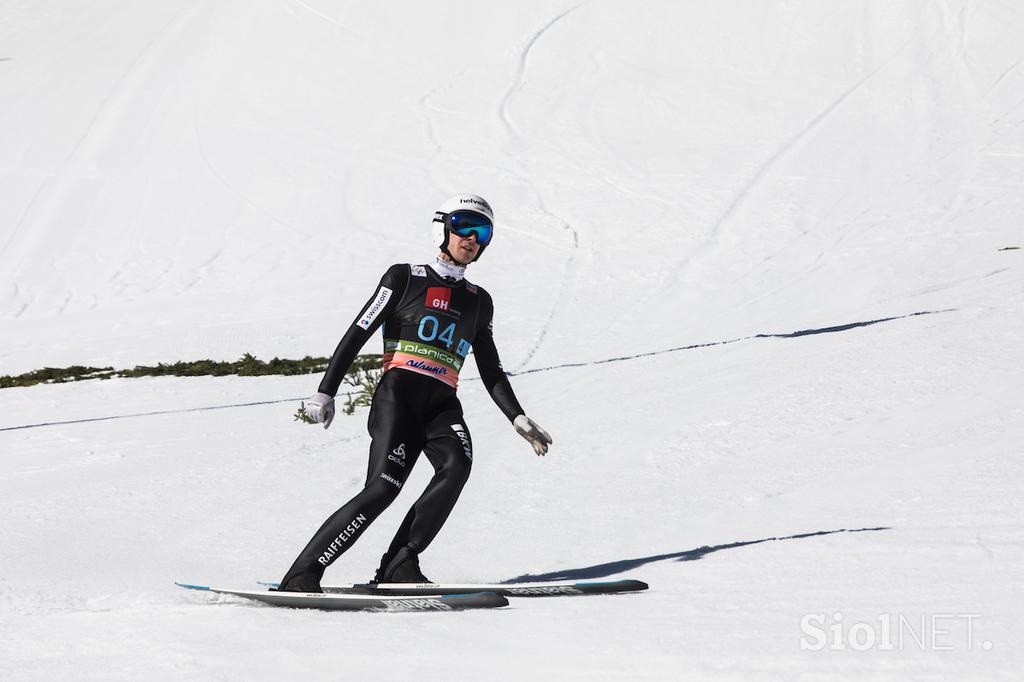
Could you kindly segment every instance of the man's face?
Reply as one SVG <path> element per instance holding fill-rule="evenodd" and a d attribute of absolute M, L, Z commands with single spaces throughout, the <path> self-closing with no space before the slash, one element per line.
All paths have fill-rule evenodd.
<path fill-rule="evenodd" d="M 480 249 L 480 245 L 477 241 L 475 234 L 471 234 L 467 237 L 462 237 L 450 232 L 447 246 L 450 254 L 461 264 L 466 265 L 472 262 L 476 257 Z"/>

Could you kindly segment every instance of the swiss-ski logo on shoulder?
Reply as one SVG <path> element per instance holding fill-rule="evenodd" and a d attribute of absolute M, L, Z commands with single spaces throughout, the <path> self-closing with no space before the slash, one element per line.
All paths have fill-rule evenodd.
<path fill-rule="evenodd" d="M 426 296 L 425 305 L 428 308 L 444 311 L 449 311 L 451 296 L 451 289 L 446 287 L 428 287 Z"/>

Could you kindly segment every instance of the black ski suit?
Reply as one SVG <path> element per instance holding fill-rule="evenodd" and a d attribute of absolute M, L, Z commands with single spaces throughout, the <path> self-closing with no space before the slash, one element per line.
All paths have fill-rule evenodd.
<path fill-rule="evenodd" d="M 471 471 L 472 441 L 456 392 L 459 372 L 472 348 L 483 383 L 495 402 L 510 421 L 523 412 L 502 369 L 492 335 L 493 302 L 485 290 L 464 280 L 444 279 L 428 266 L 395 264 L 384 274 L 375 293 L 339 343 L 318 390 L 333 396 L 359 350 L 377 329 L 384 326 L 384 373 L 374 394 L 367 427 L 371 438 L 367 479 L 362 490 L 326 520 L 292 565 L 282 582 L 282 588 L 318 586 L 324 570 L 356 541 L 369 524 L 394 501 L 422 451 L 436 470 L 433 478 L 407 514 L 387 552 L 393 557 L 403 546 L 418 555 L 429 545 L 448 517 Z"/>

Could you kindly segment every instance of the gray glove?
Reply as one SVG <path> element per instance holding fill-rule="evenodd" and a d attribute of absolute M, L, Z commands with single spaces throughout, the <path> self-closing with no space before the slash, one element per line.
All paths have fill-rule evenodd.
<path fill-rule="evenodd" d="M 329 427 L 335 415 L 335 410 L 334 397 L 327 394 L 318 392 L 303 404 L 303 410 L 311 423 L 323 423 L 325 430 Z"/>
<path fill-rule="evenodd" d="M 513 424 L 517 432 L 525 439 L 529 442 L 538 456 L 544 456 L 548 449 L 548 445 L 553 443 L 551 436 L 542 428 L 524 414 L 518 416 L 514 419 Z"/>

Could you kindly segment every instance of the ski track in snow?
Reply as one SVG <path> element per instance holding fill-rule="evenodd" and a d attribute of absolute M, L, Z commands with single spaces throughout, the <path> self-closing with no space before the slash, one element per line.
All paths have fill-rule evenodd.
<path fill-rule="evenodd" d="M 323 13 L 303 0 L 282 0 L 287 4 L 293 3 L 300 6 L 309 13 L 345 31 L 353 32 L 346 24 L 347 19 L 352 7 L 355 3 L 355 0 L 349 0 L 346 4 L 340 18 L 335 18 Z"/>
<path fill-rule="evenodd" d="M 147 74 L 154 66 L 158 53 L 168 45 L 172 39 L 181 33 L 192 19 L 202 3 L 197 1 L 178 10 L 139 51 L 129 64 L 124 68 L 93 113 L 91 118 L 69 151 L 53 173 L 41 184 L 26 207 L 0 252 L 1 258 L 21 230 L 37 202 L 47 188 L 53 188 L 48 197 L 48 207 L 60 206 L 66 203 L 68 190 L 66 182 L 70 170 L 76 159 L 88 145 L 99 148 L 104 140 L 116 134 L 117 122 L 131 105 L 132 99 L 146 80 Z M 15 313 L 14 318 L 19 318 L 33 306 L 38 297 L 26 303 Z M 63 313 L 71 299 L 67 298 L 59 308 L 57 316 Z"/>
<path fill-rule="evenodd" d="M 499 117 L 510 136 L 515 137 L 521 136 L 509 112 L 511 101 L 514 95 L 525 85 L 528 62 L 530 53 L 540 38 L 561 20 L 582 6 L 582 4 L 572 7 L 559 13 L 547 22 L 537 31 L 531 37 L 524 48 L 520 53 L 515 77 L 512 84 L 505 93 L 501 99 L 499 107 Z"/>
<path fill-rule="evenodd" d="M 534 182 L 523 173 L 511 169 L 510 172 L 531 189 L 536 199 L 539 211 L 557 223 L 568 240 L 570 251 L 557 287 L 557 293 L 545 319 L 541 323 L 530 346 L 513 368 L 513 372 L 521 370 L 528 365 L 543 344 L 559 309 L 572 290 L 572 284 L 576 276 L 576 259 L 580 243 L 579 233 L 569 222 L 548 209 L 542 194 Z M 525 84 L 530 53 L 542 36 L 563 19 L 584 5 L 580 3 L 561 12 L 550 19 L 532 35 L 520 53 L 515 78 L 500 100 L 498 108 L 498 117 L 510 138 L 517 139 L 522 137 L 510 114 L 511 99 Z M 514 166 L 515 157 L 509 154 L 510 168 Z"/>
<path fill-rule="evenodd" d="M 898 58 L 909 45 L 909 40 L 880 65 L 855 82 L 835 98 L 818 113 L 800 127 L 796 133 L 785 141 L 768 157 L 748 180 L 740 187 L 724 210 L 712 224 L 709 235 L 702 245 L 688 255 L 678 264 L 667 270 L 664 278 L 675 282 L 683 270 L 703 252 L 720 243 L 725 229 L 739 209 L 768 176 L 775 166 L 802 142 L 816 131 L 845 103 L 868 82 Z"/>
<path fill-rule="evenodd" d="M 539 211 L 556 223 L 565 235 L 569 244 L 570 252 L 562 271 L 554 301 L 546 317 L 540 324 L 529 347 L 519 361 L 514 365 L 513 372 L 526 367 L 541 347 L 554 320 L 560 305 L 571 290 L 570 282 L 575 277 L 575 263 L 580 241 L 579 233 L 569 222 L 548 209 L 541 193 L 533 182 L 522 173 L 509 169 L 510 173 L 531 189 L 535 197 Z M 511 98 L 524 86 L 530 53 L 541 37 L 560 21 L 584 5 L 580 4 L 563 11 L 549 20 L 530 37 L 520 54 L 515 78 L 500 100 L 498 108 L 498 118 L 511 137 L 518 138 L 520 134 L 509 114 Z M 444 146 L 430 112 L 459 113 L 434 105 L 431 100 L 434 96 L 456 82 L 465 74 L 465 69 L 445 83 L 432 88 L 417 101 L 425 122 L 426 132 L 432 151 L 431 159 L 428 163 L 428 174 L 437 186 L 443 186 L 433 170 L 444 151 Z M 519 231 L 535 239 L 540 238 L 534 232 Z M 510 158 L 510 166 L 514 164 L 514 158 Z"/>
<path fill-rule="evenodd" d="M 905 50 L 906 44 L 882 64 L 853 84 L 813 117 L 795 134 L 781 145 L 762 165 L 740 190 L 713 226 L 716 232 L 720 231 L 755 188 L 782 159 L 800 143 L 816 131 L 853 95 L 875 76 L 895 60 Z"/>
<path fill-rule="evenodd" d="M 11 246 L 37 201 L 47 185 L 47 181 L 45 179 L 37 188 L 21 213 L 4 244 L 0 249 L 0 259 L 6 253 L 7 249 Z"/>
<path fill-rule="evenodd" d="M 244 204 L 289 234 L 301 234 L 302 232 L 261 206 L 227 179 L 223 173 L 216 168 L 208 153 L 201 130 L 199 104 L 193 108 L 193 129 L 201 158 L 204 164 L 217 181 Z M 213 266 L 225 253 L 225 240 L 223 236 L 212 251 L 198 267 L 191 269 L 192 279 L 179 289 L 178 294 L 186 293 L 202 282 Z M 287 249 L 282 248 L 274 250 L 274 262 L 267 266 L 269 272 L 277 272 Z M 168 270 L 174 265 L 173 260 L 168 266 Z"/>
<path fill-rule="evenodd" d="M 538 206 L 542 212 L 555 220 L 570 239 L 571 250 L 563 268 L 556 295 L 546 318 L 541 324 L 530 347 L 519 362 L 515 366 L 512 373 L 519 371 L 526 367 L 541 347 L 555 319 L 557 313 L 574 288 L 572 284 L 576 279 L 576 259 L 579 248 L 579 234 L 567 221 L 552 213 L 547 209 L 539 192 L 534 188 L 537 196 Z"/>
<path fill-rule="evenodd" d="M 445 149 L 440 136 L 438 126 L 434 121 L 431 112 L 446 114 L 457 114 L 454 110 L 446 109 L 433 104 L 432 97 L 450 87 L 466 74 L 465 68 L 451 78 L 427 91 L 418 101 L 418 106 L 425 124 L 427 137 L 431 147 L 431 155 L 426 165 L 426 173 L 438 188 L 445 186 L 438 178 L 435 169 Z"/>
<path fill-rule="evenodd" d="M 156 53 L 182 32 L 186 24 L 191 20 L 201 3 L 197 1 L 180 10 L 166 24 L 140 51 L 135 58 L 124 70 L 99 105 L 90 121 L 61 166 L 65 167 L 72 162 L 86 143 L 93 137 L 104 138 L 114 133 L 116 122 L 121 116 L 140 87 L 139 83 L 144 83 L 147 72 L 152 70 L 156 57 Z"/>

